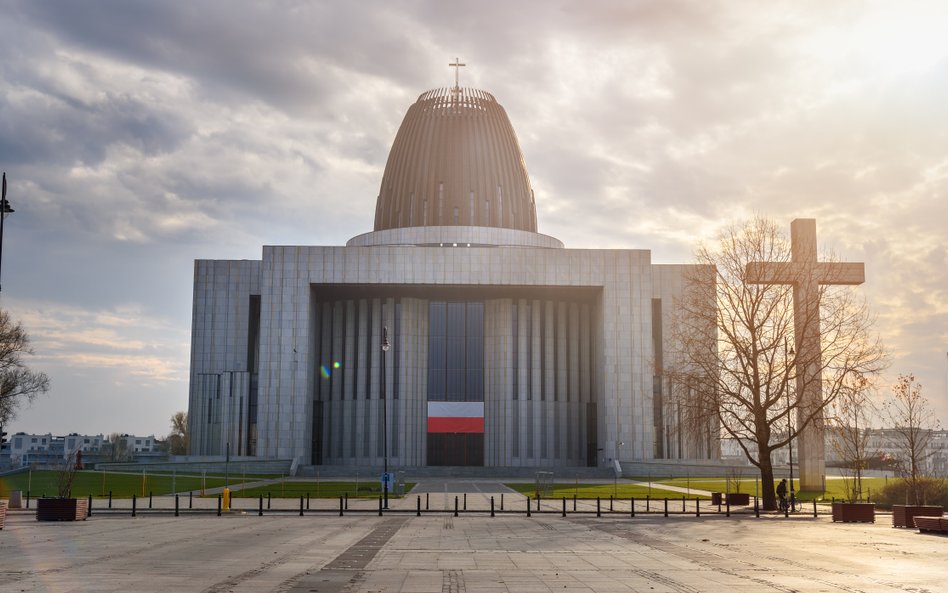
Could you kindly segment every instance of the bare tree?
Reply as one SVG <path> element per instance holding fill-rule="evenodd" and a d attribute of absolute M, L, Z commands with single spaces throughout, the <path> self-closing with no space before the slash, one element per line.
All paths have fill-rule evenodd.
<path fill-rule="evenodd" d="M 169 447 L 169 453 L 173 455 L 187 455 L 189 447 L 189 439 L 187 413 L 183 411 L 177 411 L 170 419 L 172 429 L 167 438 L 167 442 Z"/>
<path fill-rule="evenodd" d="M 843 465 L 850 472 L 851 481 L 846 482 L 847 497 L 852 503 L 862 499 L 862 476 L 871 458 L 877 454 L 876 450 L 870 449 L 869 426 L 874 409 L 870 396 L 871 384 L 867 378 L 857 374 L 851 380 L 846 382 L 845 387 L 838 395 L 833 405 L 832 429 L 833 435 L 832 445 Z"/>
<path fill-rule="evenodd" d="M 17 407 L 23 400 L 30 401 L 40 394 L 49 391 L 49 379 L 45 373 L 32 371 L 25 365 L 24 356 L 33 354 L 28 335 L 22 325 L 18 322 L 14 323 L 7 312 L 0 310 L 0 425 L 13 418 Z"/>
<path fill-rule="evenodd" d="M 110 462 L 119 462 L 128 461 L 131 457 L 129 449 L 127 435 L 117 433 L 113 433 L 109 435 L 107 443 L 104 449 Z"/>
<path fill-rule="evenodd" d="M 913 498 L 916 505 L 924 504 L 926 491 L 928 486 L 928 461 L 934 452 L 929 446 L 933 431 L 938 430 L 940 425 L 929 405 L 928 401 L 922 394 L 922 386 L 916 380 L 913 374 L 899 375 L 897 382 L 893 385 L 891 396 L 884 404 L 886 415 L 896 435 L 900 452 L 896 457 L 896 467 L 907 483 L 907 492 Z"/>
<path fill-rule="evenodd" d="M 674 361 L 666 373 L 684 395 L 679 397 L 690 409 L 689 417 L 697 429 L 708 424 L 708 415 L 713 417 L 723 434 L 735 440 L 749 461 L 760 470 L 764 509 L 776 509 L 771 451 L 787 446 L 790 439 L 796 439 L 811 423 L 822 426 L 824 408 L 831 403 L 855 374 L 870 376 L 881 370 L 885 358 L 881 344 L 871 333 L 871 322 L 865 302 L 855 296 L 853 291 L 822 284 L 818 288 L 819 312 L 810 318 L 794 317 L 792 284 L 759 284 L 748 282 L 747 266 L 754 262 L 791 263 L 790 243 L 771 220 L 756 218 L 746 223 L 723 230 L 715 246 L 701 245 L 696 255 L 698 265 L 686 273 L 684 294 L 680 301 L 673 330 Z M 817 327 L 821 333 L 819 352 L 795 352 L 792 346 L 794 335 L 805 335 Z M 798 395 L 809 391 L 812 382 L 822 378 L 822 396 L 818 402 L 804 402 Z M 796 415 L 796 424 L 790 427 L 790 416 Z"/>

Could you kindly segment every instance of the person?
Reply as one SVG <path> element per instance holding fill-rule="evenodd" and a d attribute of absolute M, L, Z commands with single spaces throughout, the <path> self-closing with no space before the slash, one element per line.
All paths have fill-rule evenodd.
<path fill-rule="evenodd" d="M 776 493 L 780 500 L 780 508 L 783 509 L 787 503 L 786 499 L 787 491 L 787 480 L 783 479 L 778 485 L 776 489 Z"/>

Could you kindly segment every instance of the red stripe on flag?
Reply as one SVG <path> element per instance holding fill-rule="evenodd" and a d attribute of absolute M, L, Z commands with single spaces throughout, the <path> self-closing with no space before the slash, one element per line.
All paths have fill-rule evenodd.
<path fill-rule="evenodd" d="M 484 417 L 428 417 L 428 433 L 484 433 Z"/>

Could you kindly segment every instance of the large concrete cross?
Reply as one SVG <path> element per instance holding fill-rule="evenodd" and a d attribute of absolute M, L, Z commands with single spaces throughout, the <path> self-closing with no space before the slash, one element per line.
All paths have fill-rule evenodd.
<path fill-rule="evenodd" d="M 819 285 L 858 285 L 865 281 L 864 263 L 821 262 L 817 260 L 815 219 L 797 219 L 791 222 L 791 262 L 753 262 L 746 266 L 746 282 L 757 284 L 789 284 L 793 286 L 794 316 L 796 359 L 804 366 L 797 370 L 798 426 L 818 409 L 822 402 L 820 321 L 819 314 Z M 800 475 L 800 490 L 822 490 L 825 479 L 824 415 L 819 410 L 797 440 Z"/>

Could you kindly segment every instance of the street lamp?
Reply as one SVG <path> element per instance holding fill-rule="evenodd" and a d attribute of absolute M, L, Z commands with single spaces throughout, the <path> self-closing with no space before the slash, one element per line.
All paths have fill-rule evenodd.
<path fill-rule="evenodd" d="M 14 212 L 6 198 L 7 188 L 7 184 L 5 175 L 5 171 L 2 176 L 2 197 L 0 197 L 0 264 L 2 264 L 2 254 L 3 232 L 3 221 L 8 214 L 12 214 Z"/>
<path fill-rule="evenodd" d="M 791 511 L 795 512 L 795 496 L 793 472 L 792 441 L 791 409 L 790 392 L 787 382 L 787 377 L 785 373 L 784 383 L 787 401 L 788 435 L 789 461 L 790 487 L 790 497 Z M 795 356 L 795 352 L 792 347 L 787 350 L 787 340 L 785 336 L 785 361 Z"/>
<path fill-rule="evenodd" d="M 391 346 L 388 337 L 388 331 L 387 326 L 383 326 L 383 340 L 381 346 L 382 351 L 381 368 L 381 388 L 382 410 L 383 434 L 383 478 L 384 508 L 388 509 L 389 480 L 388 479 L 388 450 L 387 427 L 387 410 L 386 387 L 386 356 Z"/>

